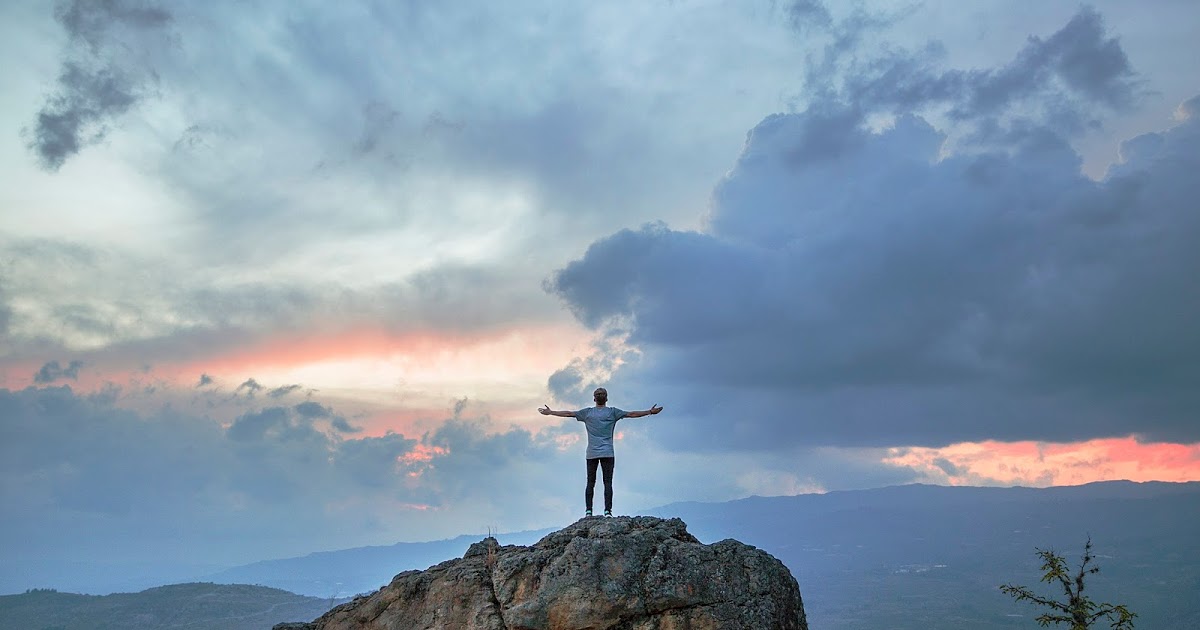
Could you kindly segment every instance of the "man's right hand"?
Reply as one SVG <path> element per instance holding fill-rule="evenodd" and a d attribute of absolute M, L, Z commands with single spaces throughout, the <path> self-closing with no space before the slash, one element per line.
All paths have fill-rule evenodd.
<path fill-rule="evenodd" d="M 538 409 L 539 412 L 543 415 L 549 415 L 552 413 L 548 405 L 546 405 L 543 407 Z"/>

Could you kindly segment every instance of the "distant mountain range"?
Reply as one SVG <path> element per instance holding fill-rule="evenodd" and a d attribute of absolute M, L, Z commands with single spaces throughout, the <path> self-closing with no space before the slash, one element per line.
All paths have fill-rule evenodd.
<path fill-rule="evenodd" d="M 23 594 L 0 596 L 0 630 L 95 630 L 99 629 L 148 630 L 185 629 L 192 630 L 263 630 L 283 621 L 315 618 L 333 606 L 344 601 L 306 597 L 275 589 L 258 586 L 192 583 L 159 587 L 140 592 L 99 596 L 62 593 L 48 589 L 32 590 Z"/>
<path fill-rule="evenodd" d="M 651 515 L 683 518 L 690 532 L 706 543 L 730 537 L 761 548 L 781 559 L 798 579 L 811 628 L 923 630 L 1034 628 L 1038 608 L 1006 598 L 997 588 L 1007 582 L 1039 589 L 1040 565 L 1034 549 L 1055 549 L 1075 567 L 1089 535 L 1103 571 L 1089 579 L 1087 592 L 1098 601 L 1127 604 L 1138 615 L 1137 630 L 1171 630 L 1200 627 L 1200 483 L 1163 483 L 1101 482 L 1082 486 L 1047 488 L 993 488 L 914 485 L 785 497 L 755 497 L 723 503 L 676 503 L 644 512 Z M 209 576 L 205 580 L 263 585 L 325 599 L 375 590 L 403 570 L 424 568 L 464 553 L 482 534 L 432 542 L 356 548 L 244 565 Z M 498 534 L 501 544 L 532 544 L 551 530 Z M 7 625 L 0 615 L 0 629 L 38 627 Z M 1040 592 L 1056 596 L 1048 587 Z"/>
<path fill-rule="evenodd" d="M 395 574 L 408 569 L 424 569 L 448 559 L 462 556 L 469 545 L 486 537 L 482 535 L 464 535 L 448 540 L 361 547 L 342 550 L 312 553 L 301 557 L 262 561 L 225 570 L 202 578 L 207 581 L 266 585 L 301 594 L 322 597 L 343 597 L 373 591 L 388 583 Z M 546 529 L 533 531 L 493 535 L 503 544 L 529 545 L 554 530 Z"/>
<path fill-rule="evenodd" d="M 649 515 L 683 518 L 692 533 L 707 543 L 729 537 L 765 549 L 787 564 L 799 581 L 812 628 L 976 629 L 1030 627 L 1039 611 L 1026 603 L 1015 603 L 998 591 L 999 584 L 1011 582 L 1037 588 L 1040 575 L 1035 548 L 1053 548 L 1076 563 L 1090 534 L 1103 569 L 1087 587 L 1097 599 L 1128 604 L 1138 615 L 1138 630 L 1200 628 L 1200 483 L 1138 483 L 1118 481 L 1068 487 L 1040 488 L 953 487 L 916 485 L 782 497 L 756 497 L 721 503 L 677 503 L 645 511 Z M 376 590 L 403 569 L 421 569 L 461 554 L 482 536 L 464 536 L 444 541 L 351 549 L 236 567 L 204 579 L 262 584 L 315 596 L 345 595 Z M 550 530 L 499 535 L 502 544 L 531 544 Z"/>
<path fill-rule="evenodd" d="M 1096 600 L 1127 604 L 1138 615 L 1138 630 L 1200 629 L 1200 483 L 1099 482 L 1082 486 L 1039 489 L 1015 488 L 945 487 L 918 485 L 790 497 L 752 498 L 724 503 L 679 503 L 652 510 L 652 514 L 678 516 L 688 522 L 690 531 L 704 541 L 729 536 L 767 550 L 788 565 L 799 582 L 810 624 L 815 628 L 975 629 L 1036 627 L 1033 618 L 1042 611 L 1026 603 L 1015 603 L 997 590 L 1002 583 L 1016 583 L 1038 589 L 1041 575 L 1034 548 L 1055 549 L 1076 567 L 1089 534 L 1103 571 L 1089 579 L 1087 592 Z M 1057 596 L 1048 586 L 1038 592 Z"/>

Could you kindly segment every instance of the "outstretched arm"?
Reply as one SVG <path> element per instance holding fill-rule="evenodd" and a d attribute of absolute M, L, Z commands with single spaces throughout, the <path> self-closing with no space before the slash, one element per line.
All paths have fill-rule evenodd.
<path fill-rule="evenodd" d="M 572 418 L 575 417 L 575 412 L 571 411 L 555 411 L 550 409 L 548 405 L 547 405 L 542 408 L 537 409 L 543 415 L 551 415 L 561 417 L 568 417 Z"/>
<path fill-rule="evenodd" d="M 632 418 L 643 417 L 649 415 L 655 415 L 659 413 L 663 410 L 663 407 L 654 404 L 650 409 L 643 411 L 631 411 L 626 413 L 626 418 Z"/>

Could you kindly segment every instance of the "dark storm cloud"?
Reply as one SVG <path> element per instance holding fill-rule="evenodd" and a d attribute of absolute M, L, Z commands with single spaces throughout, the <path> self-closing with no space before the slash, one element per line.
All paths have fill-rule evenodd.
<path fill-rule="evenodd" d="M 860 149 L 797 170 L 790 157 L 790 143 L 804 141 L 802 115 L 767 120 L 752 135 L 744 156 L 715 196 L 712 234 L 675 232 L 656 225 L 603 238 L 554 278 L 552 286 L 590 326 L 619 315 L 636 321 L 630 341 L 649 349 L 644 367 L 628 371 L 622 382 L 644 380 L 677 388 L 689 412 L 741 427 L 726 442 L 762 447 L 777 439 L 839 444 L 943 443 L 963 439 L 1069 439 L 1139 433 L 1156 439 L 1199 439 L 1193 419 L 1200 337 L 1192 323 L 1200 316 L 1200 288 L 1188 270 L 1200 267 L 1200 227 L 1191 202 L 1200 191 L 1188 172 L 1200 166 L 1195 149 L 1198 123 L 1192 118 L 1164 135 L 1159 152 L 1122 166 L 1124 174 L 1097 184 L 1078 175 L 1078 157 L 1057 147 L 1031 152 L 936 158 L 938 135 L 920 119 L 903 119 L 883 134 L 865 136 Z M 685 393 L 689 387 L 709 388 L 702 397 Z M 774 421 L 780 409 L 790 417 Z"/>
<path fill-rule="evenodd" d="M 1002 98 L 1013 91 L 1011 85 L 1020 85 L 1019 93 L 1037 90 L 1037 80 L 1046 72 L 1052 72 L 1070 89 L 1086 98 L 1113 108 L 1123 108 L 1132 105 L 1135 96 L 1134 73 L 1125 53 L 1116 37 L 1107 37 L 1101 15 L 1093 9 L 1084 7 L 1065 27 L 1044 41 L 1034 36 L 1019 54 L 1016 61 L 992 76 L 988 76 L 972 89 L 971 100 L 976 107 L 990 98 Z M 998 103 L 988 103 L 990 109 L 997 109 Z"/>
<path fill-rule="evenodd" d="M 974 118 L 998 114 L 1015 103 L 1056 92 L 1079 99 L 1075 106 L 1089 109 L 1097 105 L 1119 110 L 1132 106 L 1136 96 L 1136 76 L 1117 38 L 1107 36 L 1100 13 L 1085 7 L 1063 28 L 1046 39 L 1032 37 L 1011 63 L 996 69 L 939 72 L 929 64 L 937 48 L 921 56 L 910 57 L 901 54 L 875 63 L 870 74 L 852 79 L 850 91 L 856 100 L 909 108 L 929 102 L 943 101 L 952 104 L 952 115 L 961 118 Z"/>
<path fill-rule="evenodd" d="M 51 98 L 37 116 L 32 145 L 42 163 L 48 170 L 58 170 L 67 158 L 77 153 L 84 145 L 101 141 L 106 133 L 104 124 L 108 119 L 125 113 L 138 99 L 139 85 L 117 68 L 86 69 L 69 61 L 64 66 L 59 77 L 60 93 Z"/>
<path fill-rule="evenodd" d="M 48 384 L 63 379 L 77 380 L 79 371 L 83 366 L 82 362 L 77 360 L 73 360 L 64 368 L 56 359 L 45 364 L 35 373 L 33 378 L 35 383 L 42 384 Z"/>
<path fill-rule="evenodd" d="M 75 0 L 71 2 L 64 2 L 57 5 L 54 12 L 56 20 L 63 26 L 72 40 L 86 43 L 90 49 L 97 52 L 109 43 L 110 34 L 115 25 L 123 24 L 136 28 L 160 28 L 166 26 L 171 20 L 171 15 L 164 9 L 144 3 L 139 4 L 126 2 L 119 0 Z"/>
<path fill-rule="evenodd" d="M 1063 28 L 1044 39 L 1033 35 L 1009 64 L 996 68 L 965 70 L 940 68 L 946 53 L 938 42 L 930 42 L 924 49 L 914 52 L 884 47 L 885 53 L 868 54 L 859 46 L 867 34 L 892 22 L 860 13 L 828 27 L 833 39 L 819 61 L 811 61 L 806 79 L 806 92 L 811 95 L 809 112 L 824 108 L 840 117 L 833 128 L 817 127 L 833 138 L 871 112 L 908 113 L 943 110 L 952 120 L 977 126 L 979 135 L 1003 135 L 1012 126 L 1045 125 L 1061 133 L 1076 134 L 1101 125 L 1101 113 L 1128 110 L 1139 98 L 1139 80 L 1117 38 L 1107 35 L 1101 14 L 1085 6 Z"/>
<path fill-rule="evenodd" d="M 615 317 L 632 323 L 629 341 L 647 352 L 641 362 L 620 371 L 614 381 L 631 392 L 661 399 L 672 395 L 688 429 L 665 423 L 651 425 L 654 436 L 674 448 L 779 448 L 797 444 L 939 444 L 988 438 L 1068 440 L 1136 433 L 1153 439 L 1200 440 L 1193 414 L 1200 397 L 1192 385 L 1200 378 L 1200 287 L 1190 270 L 1200 268 L 1200 218 L 1196 214 L 1199 120 L 1192 116 L 1170 131 L 1133 140 L 1122 150 L 1126 160 L 1102 183 L 1081 176 L 1079 157 L 1043 118 L 1012 122 L 1003 133 L 957 154 L 941 155 L 946 138 L 918 115 L 901 114 L 891 129 L 872 134 L 860 122 L 879 102 L 821 101 L 802 113 L 770 116 L 750 132 L 742 156 L 714 193 L 708 233 L 673 231 L 660 224 L 622 231 L 595 242 L 581 258 L 559 271 L 548 284 L 585 324 L 597 328 Z M 1045 41 L 1033 37 L 1012 65 L 948 81 L 908 99 L 923 106 L 936 99 L 986 112 L 1039 98 L 1080 97 L 1080 108 L 1126 106 L 1132 96 L 1131 72 L 1115 39 L 1102 37 L 1099 16 L 1086 10 Z M 553 389 L 579 388 L 578 371 L 569 366 L 552 378 Z"/>
<path fill-rule="evenodd" d="M 86 145 L 98 142 L 104 138 L 110 121 L 126 113 L 146 95 L 157 76 L 137 56 L 138 31 L 163 31 L 172 18 L 164 9 L 114 0 L 76 0 L 56 6 L 55 17 L 67 32 L 71 43 L 59 73 L 57 92 L 49 97 L 36 117 L 31 145 L 45 169 L 56 170 Z"/>

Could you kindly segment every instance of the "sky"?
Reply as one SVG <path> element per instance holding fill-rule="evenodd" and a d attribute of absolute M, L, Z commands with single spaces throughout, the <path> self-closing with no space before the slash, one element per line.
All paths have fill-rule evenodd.
<path fill-rule="evenodd" d="M 626 513 L 666 504 L 919 483 L 1051 486 L 1107 479 L 1200 481 L 1200 144 L 1200 5 L 1183 1 L 1069 3 L 737 1 L 494 2 L 169 2 L 165 0 L 16 0 L 0 14 L 0 418 L 0 592 L 83 583 L 83 566 L 170 575 L 322 550 L 561 526 L 582 514 L 584 430 L 573 420 L 538 415 L 539 405 L 572 410 L 591 405 L 591 388 L 607 386 L 613 407 L 666 411 L 617 425 L 616 512 Z"/>

